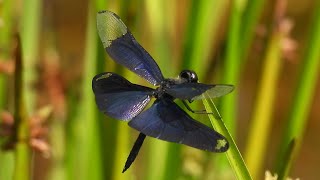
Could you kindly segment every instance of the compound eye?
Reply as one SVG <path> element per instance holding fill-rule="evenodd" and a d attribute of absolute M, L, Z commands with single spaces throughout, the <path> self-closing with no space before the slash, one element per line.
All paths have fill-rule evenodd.
<path fill-rule="evenodd" d="M 190 72 L 187 70 L 183 70 L 180 74 L 179 76 L 180 78 L 188 80 L 190 77 Z"/>
<path fill-rule="evenodd" d="M 180 75 L 180 78 L 187 80 L 187 82 L 197 82 L 198 80 L 197 74 L 193 71 L 189 70 L 184 70 L 180 73 L 179 77 Z"/>

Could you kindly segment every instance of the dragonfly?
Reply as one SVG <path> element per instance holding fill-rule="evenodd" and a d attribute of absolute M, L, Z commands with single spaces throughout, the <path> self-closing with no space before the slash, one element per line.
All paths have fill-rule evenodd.
<path fill-rule="evenodd" d="M 182 144 L 202 150 L 219 153 L 228 151 L 229 145 L 227 139 L 218 132 L 195 120 L 179 106 L 174 102 L 179 99 L 185 105 L 187 109 L 193 113 L 206 113 L 205 110 L 200 111 L 192 110 L 188 104 L 195 100 L 199 100 L 207 97 L 214 98 L 220 97 L 233 91 L 234 86 L 226 84 L 207 84 L 199 83 L 197 75 L 193 70 L 184 70 L 179 74 L 178 78 L 165 78 L 156 62 L 151 56 L 136 40 L 130 31 L 120 18 L 119 16 L 112 12 L 104 10 L 97 13 L 97 28 L 99 36 L 106 51 L 113 60 L 117 63 L 124 66 L 156 87 L 155 89 L 132 83 L 123 77 L 113 72 L 106 72 L 96 75 L 92 81 L 92 88 L 95 95 L 95 99 L 98 109 L 106 115 L 115 119 L 126 121 L 130 127 L 140 132 L 128 157 L 122 172 L 125 172 L 131 165 L 137 156 L 146 136 L 151 137 L 170 142 Z M 150 107 L 144 110 L 153 97 L 155 100 Z"/>

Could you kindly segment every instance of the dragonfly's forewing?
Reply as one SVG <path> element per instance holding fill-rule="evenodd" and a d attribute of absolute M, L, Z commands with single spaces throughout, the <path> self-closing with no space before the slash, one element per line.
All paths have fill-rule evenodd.
<path fill-rule="evenodd" d="M 167 93 L 176 98 L 184 100 L 196 100 L 206 98 L 217 98 L 225 95 L 233 91 L 234 87 L 233 85 L 216 84 L 216 85 L 212 84 L 212 85 L 208 84 L 196 83 L 185 83 L 181 84 L 171 85 L 169 89 L 166 90 Z M 203 95 L 205 94 L 206 96 Z"/>
<path fill-rule="evenodd" d="M 193 97 L 192 100 L 197 100 L 207 98 L 217 98 L 226 95 L 230 93 L 234 90 L 234 86 L 233 85 L 223 84 L 215 84 L 217 85 L 212 85 L 214 86 L 203 93 L 203 94 Z"/>
<path fill-rule="evenodd" d="M 154 60 L 149 54 L 135 39 L 126 26 L 117 15 L 112 12 L 108 11 L 102 11 L 97 14 L 97 27 L 99 35 L 104 47 L 109 55 L 114 60 L 118 63 L 126 67 L 135 73 L 144 78 L 152 84 L 155 85 L 159 85 L 164 78 L 158 66 Z"/>

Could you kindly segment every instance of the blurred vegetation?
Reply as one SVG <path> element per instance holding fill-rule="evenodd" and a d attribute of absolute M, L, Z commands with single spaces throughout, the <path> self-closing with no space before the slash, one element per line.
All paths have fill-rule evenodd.
<path fill-rule="evenodd" d="M 318 167 L 320 144 L 317 139 L 319 135 L 320 103 L 319 77 L 320 63 L 320 1 L 276 0 L 271 1 L 257 0 L 248 1 L 242 0 L 201 0 L 172 1 L 150 0 L 113 1 L 109 0 L 81 1 L 1 0 L 0 6 L 0 180 L 15 179 L 50 179 L 54 180 L 77 179 L 223 179 L 248 179 L 251 175 L 254 180 L 277 174 L 278 179 L 292 178 L 311 179 L 319 179 Z M 138 134 L 124 123 L 105 116 L 98 112 L 91 87 L 91 81 L 94 75 L 108 70 L 121 74 L 133 83 L 151 86 L 136 75 L 113 62 L 105 52 L 97 36 L 95 13 L 105 9 L 116 12 L 130 29 L 136 38 L 158 63 L 165 77 L 176 77 L 182 69 L 193 69 L 198 73 L 200 81 L 207 83 L 225 83 L 235 85 L 236 91 L 215 101 L 223 119 L 204 115 L 193 115 L 194 118 L 210 126 L 209 119 L 217 130 L 225 134 L 224 123 L 232 135 L 235 143 L 227 153 L 218 154 L 205 152 L 181 145 L 147 138 L 136 160 L 128 171 L 122 175 L 122 168 Z M 214 110 L 213 101 L 209 100 L 204 102 L 207 109 Z M 195 109 L 205 108 L 200 102 L 194 102 Z"/>

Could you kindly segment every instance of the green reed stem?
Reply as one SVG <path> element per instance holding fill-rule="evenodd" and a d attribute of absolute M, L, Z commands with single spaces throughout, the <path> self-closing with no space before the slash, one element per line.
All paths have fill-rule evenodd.
<path fill-rule="evenodd" d="M 235 137 L 236 119 L 236 115 L 238 91 L 237 89 L 239 81 L 241 65 L 243 61 L 240 56 L 241 52 L 240 46 L 242 48 L 241 41 L 241 26 L 242 28 L 241 20 L 246 2 L 245 0 L 236 0 L 231 2 L 231 7 L 227 37 L 226 53 L 225 57 L 223 74 L 222 78 L 222 82 L 225 83 L 234 85 L 236 88 L 234 92 L 229 95 L 221 98 L 220 109 L 221 109 L 221 113 L 225 120 L 225 122 L 231 134 Z M 218 168 L 218 172 L 223 173 L 227 171 L 228 165 L 227 161 L 218 157 L 215 163 Z"/>
<path fill-rule="evenodd" d="M 29 138 L 29 125 L 28 112 L 33 112 L 35 104 L 35 93 L 31 85 L 34 83 L 36 76 L 34 69 L 38 55 L 38 48 L 39 44 L 38 42 L 40 22 L 41 6 L 42 1 L 36 0 L 28 0 L 23 2 L 24 12 L 23 10 L 21 25 L 21 50 L 18 47 L 17 60 L 15 70 L 16 71 L 15 90 L 16 93 L 15 98 L 15 127 L 17 132 L 16 137 L 17 141 L 15 156 L 15 162 L 14 179 L 20 180 L 24 179 L 28 179 L 32 178 L 31 175 L 30 159 Z M 18 53 L 22 53 L 19 51 L 23 51 L 22 55 Z M 26 101 L 28 105 L 24 104 Z"/>
<path fill-rule="evenodd" d="M 242 24 L 241 23 L 241 19 L 246 2 L 242 0 L 237 0 L 232 2 L 230 20 L 228 30 L 227 49 L 225 63 L 225 68 L 223 78 L 223 82 L 229 84 L 233 84 L 236 88 L 239 81 L 240 67 L 242 59 L 239 59 L 240 55 L 240 51 L 241 43 L 240 39 L 241 35 L 240 36 Z M 237 95 L 237 89 L 228 96 L 222 98 L 221 105 L 222 115 L 226 121 L 225 122 L 233 135 L 235 132 L 235 125 L 236 109 L 237 99 L 236 101 Z"/>
<path fill-rule="evenodd" d="M 12 12 L 12 4 L 13 6 L 12 0 L 5 0 L 1 3 L 3 7 L 1 7 L 2 11 L 0 11 L 0 16 L 2 23 L 0 27 L 0 61 L 4 62 L 8 62 L 8 61 L 11 56 L 10 52 L 10 48 L 12 44 L 11 42 L 12 38 Z M 0 108 L 6 109 L 5 108 L 6 97 L 5 94 L 7 93 L 6 88 L 7 90 L 6 79 L 4 72 L 0 72 Z"/>
<path fill-rule="evenodd" d="M 188 20 L 183 56 L 183 69 L 191 69 L 195 71 L 198 75 L 199 79 L 204 79 L 205 73 L 209 67 L 208 66 L 210 60 L 209 58 L 209 54 L 212 53 L 212 40 L 216 39 L 217 31 L 228 5 L 227 1 L 219 0 L 217 1 L 206 0 L 202 1 L 192 1 L 191 7 L 191 11 L 189 15 L 189 22 Z"/>
<path fill-rule="evenodd" d="M 39 55 L 38 51 L 39 47 L 40 20 L 41 16 L 41 12 L 42 0 L 27 0 L 23 2 L 23 9 L 21 29 L 22 48 L 23 52 L 24 66 L 24 79 L 25 77 L 24 84 L 26 93 L 25 94 L 26 102 L 28 102 L 28 106 L 26 107 L 28 112 L 33 112 L 35 107 L 35 97 L 36 95 L 33 86 L 37 78 L 35 69 L 36 65 Z"/>
<path fill-rule="evenodd" d="M 282 63 L 282 57 L 281 53 L 282 41 L 284 38 L 280 31 L 279 33 L 278 31 L 273 33 L 270 41 L 268 46 L 262 72 L 262 76 L 259 87 L 252 119 L 251 125 L 248 136 L 248 143 L 246 147 L 245 158 L 253 178 L 256 179 L 261 172 L 264 159 L 268 142 L 269 133 L 271 125 L 271 118 L 274 107 L 275 96 L 277 92 L 277 85 Z"/>
<path fill-rule="evenodd" d="M 252 40 L 256 33 L 255 30 L 256 30 L 259 19 L 262 14 L 262 12 L 263 8 L 266 3 L 265 0 L 250 0 L 250 2 L 245 4 L 247 5 L 246 6 L 243 12 L 242 20 L 241 25 L 241 34 L 240 38 L 241 46 L 241 59 L 245 60 L 249 52 L 248 51 L 252 42 Z"/>
<path fill-rule="evenodd" d="M 74 142 L 77 146 L 77 148 L 74 148 L 70 154 L 73 154 L 73 168 L 71 173 L 70 178 L 75 179 L 94 179 L 99 180 L 104 178 L 101 147 L 100 130 L 100 126 L 102 122 L 97 117 L 97 109 L 96 104 L 94 99 L 94 95 L 91 87 L 92 79 L 97 73 L 97 66 L 98 62 L 97 57 L 97 47 L 98 41 L 96 27 L 96 7 L 93 2 L 89 2 L 89 8 L 88 12 L 86 42 L 85 48 L 84 69 L 82 87 L 82 98 L 80 102 L 78 102 L 79 106 L 77 119 L 74 123 L 74 130 L 76 136 Z"/>
<path fill-rule="evenodd" d="M 0 17 L 3 24 L 0 28 L 0 61 L 5 63 L 6 62 L 10 62 L 7 60 L 9 60 L 11 56 L 10 51 L 10 47 L 12 47 L 12 22 L 13 14 L 12 10 L 13 2 L 12 0 L 6 0 L 2 1 L 2 8 L 1 6 L 2 11 L 0 11 Z M 14 156 L 13 152 L 9 152 L 2 151 L 0 148 L 0 179 L 12 179 L 13 170 L 14 166 Z M 0 72 L 0 110 L 8 109 L 8 106 L 6 104 L 8 90 L 7 92 L 8 87 L 7 80 L 7 76 L 4 72 Z M 1 136 L 0 139 L 0 143 L 1 143 L 3 139 Z"/>

